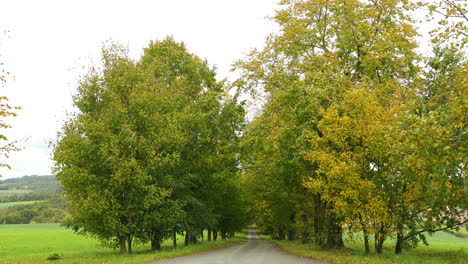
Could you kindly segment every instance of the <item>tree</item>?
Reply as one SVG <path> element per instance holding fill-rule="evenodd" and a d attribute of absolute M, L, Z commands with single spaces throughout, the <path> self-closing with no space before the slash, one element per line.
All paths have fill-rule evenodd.
<path fill-rule="evenodd" d="M 112 246 L 119 246 L 121 253 L 131 252 L 132 240 L 137 239 L 143 242 L 151 241 L 151 249 L 159 249 L 163 240 L 185 231 L 188 243 L 195 242 L 198 234 L 206 228 L 215 228 L 224 214 L 215 210 L 228 203 L 222 200 L 236 185 L 237 160 L 236 155 L 238 134 L 243 122 L 243 108 L 239 105 L 236 97 L 230 99 L 222 83 L 216 81 L 214 69 L 209 68 L 207 63 L 188 51 L 183 43 L 177 43 L 171 37 L 161 41 L 151 42 L 138 61 L 131 61 L 126 50 L 116 44 L 104 49 L 102 70 L 91 69 L 90 73 L 83 78 L 75 102 L 78 112 L 70 117 L 59 136 L 54 152 L 55 168 L 58 178 L 62 183 L 66 197 L 69 202 L 73 219 L 69 225 L 83 232 L 91 233 Z"/>
<path fill-rule="evenodd" d="M 0 129 L 7 129 L 12 127 L 3 119 L 9 117 L 13 117 L 17 115 L 16 112 L 22 108 L 15 106 L 10 105 L 6 96 L 0 96 Z M 0 133 L 0 155 L 5 158 L 8 158 L 10 153 L 21 150 L 21 149 L 18 145 L 18 141 L 9 141 L 7 137 L 2 133 Z M 4 63 L 0 61 L 0 88 L 3 88 L 7 81 L 7 79 L 10 74 L 8 71 L 3 68 Z M 0 163 L 0 167 L 11 169 L 10 165 L 2 161 Z M 0 41 L 4 39 L 0 35 Z M 0 43 L 0 47 L 2 43 Z"/>
<path fill-rule="evenodd" d="M 268 99 L 261 114 L 250 124 L 245 137 L 249 152 L 246 156 L 246 181 L 252 184 L 252 197 L 258 201 L 260 222 L 269 225 L 292 225 L 283 216 L 292 214 L 296 217 L 294 225 L 301 229 L 299 236 L 310 234 L 316 244 L 323 247 L 342 247 L 342 227 L 347 224 L 351 230 L 363 231 L 366 253 L 370 252 L 369 238 L 373 233 L 376 252 L 381 253 L 386 237 L 397 236 L 395 253 L 400 254 L 403 248 L 414 246 L 420 239 L 425 241 L 424 234 L 462 225 L 459 216 L 466 208 L 465 170 L 466 158 L 466 118 L 463 114 L 466 89 L 466 67 L 463 53 L 453 51 L 457 45 L 446 45 L 447 37 L 437 39 L 442 50 L 430 59 L 430 67 L 422 66 L 425 62 L 417 52 L 416 31 L 409 15 L 417 6 L 405 1 L 304 1 L 281 1 L 284 7 L 274 18 L 280 27 L 279 34 L 270 36 L 263 51 L 253 51 L 247 60 L 237 64 L 244 73 L 238 84 L 250 91 L 257 89 L 266 93 Z M 447 29 L 459 37 L 465 25 L 455 24 Z M 462 16 L 464 11 L 447 1 L 452 13 Z"/>
<path fill-rule="evenodd" d="M 450 44 L 445 47 L 435 46 L 433 57 L 427 61 L 426 70 L 424 78 L 424 86 L 420 90 L 422 94 L 419 103 L 414 104 L 414 114 L 405 122 L 409 128 L 400 140 L 407 154 L 400 164 L 402 173 L 417 176 L 417 188 L 411 187 L 409 199 L 411 206 L 404 210 L 408 216 L 399 221 L 404 223 L 398 227 L 395 253 L 400 254 L 403 248 L 416 245 L 419 240 L 425 241 L 425 234 L 431 234 L 435 232 L 450 229 L 455 229 L 468 222 L 461 217 L 468 209 L 466 197 L 466 172 L 465 165 L 467 160 L 466 149 L 466 137 L 467 121 L 465 111 L 466 94 L 468 90 L 467 81 L 467 66 L 466 55 L 459 51 L 454 51 Z M 400 155 L 405 152 L 400 148 Z"/>
<path fill-rule="evenodd" d="M 300 205 L 309 204 L 302 211 L 296 210 L 296 222 L 311 226 L 312 232 L 302 231 L 303 234 L 311 233 L 316 243 L 324 247 L 342 247 L 341 228 L 346 216 L 339 213 L 339 204 L 329 199 L 330 195 L 320 188 L 313 187 L 322 177 L 329 178 L 333 175 L 321 169 L 329 159 L 322 159 L 313 153 L 324 133 L 319 124 L 330 107 L 343 101 L 349 93 L 361 85 L 367 84 L 369 89 L 383 97 L 391 97 L 394 91 L 390 89 L 379 89 L 397 81 L 410 82 L 414 76 L 415 64 L 417 57 L 413 50 L 416 46 L 413 38 L 415 32 L 404 12 L 410 6 L 393 1 L 373 1 L 366 3 L 359 1 L 281 1 L 284 7 L 274 18 L 280 27 L 280 34 L 270 37 L 264 50 L 252 52 L 248 61 L 240 64 L 244 71 L 245 86 L 249 87 L 260 86 L 270 95 L 261 117 L 265 136 L 271 139 L 276 153 L 289 153 L 278 159 L 283 164 L 289 164 L 283 176 L 290 184 L 283 185 L 287 193 L 294 192 L 298 198 L 294 204 Z M 348 190 L 353 186 L 341 186 Z M 402 8 L 397 8 L 397 4 L 402 4 Z"/>
<path fill-rule="evenodd" d="M 196 242 L 196 236 L 205 229 L 216 230 L 223 214 L 219 208 L 225 208 L 227 202 L 224 198 L 236 185 L 237 179 L 238 161 L 236 156 L 238 151 L 238 132 L 242 129 L 244 112 L 237 95 L 231 97 L 227 88 L 215 79 L 215 70 L 208 67 L 208 63 L 197 56 L 189 53 L 183 43 L 176 43 L 170 38 L 163 41 L 151 43 L 142 58 L 141 65 L 144 71 L 150 71 L 146 86 L 151 86 L 155 75 L 159 86 L 157 95 L 150 96 L 155 105 L 164 106 L 159 112 L 158 118 L 162 118 L 163 122 L 158 121 L 158 134 L 162 136 L 157 140 L 159 147 L 158 151 L 162 157 L 169 157 L 168 163 L 160 167 L 163 179 L 172 179 L 166 183 L 172 191 L 170 198 L 182 211 L 178 218 L 169 229 L 173 232 L 186 231 L 187 243 Z"/>
<path fill-rule="evenodd" d="M 4 134 L 0 134 L 0 141 L 2 141 L 2 145 L 0 147 L 0 153 L 4 158 L 8 158 L 10 153 L 21 150 L 21 148 L 17 146 L 18 141 L 8 141 L 8 138 Z M 20 107 L 15 107 L 8 104 L 8 98 L 4 96 L 0 96 L 0 116 L 4 118 L 11 116 L 16 116 L 16 110 L 20 110 Z M 3 120 L 0 120 L 0 128 L 4 129 L 11 128 L 11 126 Z M 5 167 L 11 169 L 10 165 L 4 162 L 0 162 L 0 167 Z M 0 78 L 4 78 L 1 75 Z"/>
<path fill-rule="evenodd" d="M 143 138 L 141 125 L 145 125 L 145 120 L 140 119 L 142 112 L 134 110 L 140 96 L 140 73 L 136 65 L 128 56 L 126 50 L 117 45 L 103 49 L 103 68 L 101 72 L 94 69 L 81 81 L 74 103 L 78 110 L 64 125 L 54 148 L 55 171 L 62 184 L 73 218 L 73 225 L 75 229 L 95 235 L 104 242 L 120 247 L 120 253 L 126 253 L 128 243 L 128 251 L 131 252 L 132 239 L 139 236 L 143 232 L 141 223 L 149 209 L 162 203 L 163 198 L 169 195 L 170 191 L 160 186 L 154 184 L 151 165 L 159 161 L 150 144 Z"/>
<path fill-rule="evenodd" d="M 435 21 L 438 23 L 438 27 L 434 29 L 430 32 L 432 39 L 432 43 L 436 45 L 443 45 L 455 49 L 465 49 L 468 41 L 468 3 L 464 0 L 446 0 L 436 1 L 428 0 L 419 2 L 420 6 L 428 9 L 429 13 L 427 16 L 429 21 Z"/>

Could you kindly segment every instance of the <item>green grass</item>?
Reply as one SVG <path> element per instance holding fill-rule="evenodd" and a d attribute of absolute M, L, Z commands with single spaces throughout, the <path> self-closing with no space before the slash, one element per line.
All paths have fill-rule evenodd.
<path fill-rule="evenodd" d="M 42 202 L 44 200 L 38 200 L 34 201 L 24 201 L 14 202 L 0 203 L 0 209 L 12 207 L 16 206 L 21 205 L 33 204 L 38 202 Z"/>
<path fill-rule="evenodd" d="M 357 264 L 371 263 L 382 264 L 404 263 L 451 264 L 463 264 L 468 263 L 468 239 L 457 237 L 451 234 L 443 232 L 438 232 L 432 236 L 428 236 L 429 247 L 421 244 L 415 249 L 405 250 L 402 255 L 396 256 L 393 252 L 395 243 L 392 241 L 387 241 L 384 245 L 384 251 L 382 255 L 376 255 L 372 253 L 368 256 L 364 256 L 363 241 L 345 241 L 347 249 L 341 250 L 325 250 L 319 249 L 311 244 L 301 244 L 296 241 L 274 241 L 285 250 L 291 253 L 334 263 L 339 263 L 344 264 L 348 263 Z M 262 236 L 263 239 L 272 240 L 266 236 Z"/>
<path fill-rule="evenodd" d="M 178 237 L 178 249 L 171 249 L 172 241 L 165 241 L 163 244 L 163 250 L 155 252 L 149 251 L 150 245 L 135 245 L 133 248 L 134 254 L 128 255 L 119 255 L 117 251 L 109 248 L 102 248 L 97 240 L 93 238 L 76 235 L 70 230 L 62 228 L 59 224 L 27 224 L 23 225 L 0 225 L 0 263 L 50 263 L 47 258 L 56 253 L 63 256 L 62 260 L 53 263 L 146 263 L 157 259 L 161 259 L 185 255 L 225 245 L 242 241 L 245 237 L 238 233 L 234 239 L 205 242 L 195 245 L 184 247 L 182 237 Z"/>
<path fill-rule="evenodd" d="M 13 195 L 24 194 L 32 192 L 32 190 L 0 190 L 0 197 L 4 197 Z"/>

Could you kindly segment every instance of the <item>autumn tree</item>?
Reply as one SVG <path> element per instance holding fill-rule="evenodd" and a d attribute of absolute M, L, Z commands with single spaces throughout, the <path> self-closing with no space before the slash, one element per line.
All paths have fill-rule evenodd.
<path fill-rule="evenodd" d="M 16 113 L 21 107 L 10 105 L 6 96 L 0 96 L 0 129 L 7 129 L 11 127 L 5 119 L 9 117 L 13 117 L 17 115 Z M 18 151 L 21 149 L 18 145 L 18 141 L 9 141 L 7 137 L 2 133 L 0 133 L 0 154 L 3 158 L 7 159 L 12 152 Z M 4 84 L 5 85 L 10 74 L 4 67 L 2 60 L 0 60 L 0 88 L 4 88 Z M 6 163 L 2 160 L 0 163 L 0 167 L 6 168 L 10 169 L 11 167 Z M 4 38 L 4 36 L 0 36 L 0 47 L 2 46 Z M 1 53 L 0 56 L 1 59 Z"/>
<path fill-rule="evenodd" d="M 13 117 L 17 115 L 16 112 L 21 108 L 19 107 L 10 105 L 6 96 L 0 96 L 0 115 L 2 119 L 0 119 L 0 129 L 7 129 L 12 127 L 3 119 L 8 117 Z M 1 140 L 0 150 L 1 156 L 6 159 L 9 158 L 10 153 L 21 150 L 18 146 L 18 141 L 9 141 L 7 137 L 3 134 L 0 134 L 0 142 Z M 3 161 L 0 163 L 0 167 L 2 167 L 10 169 L 12 167 Z M 1 79 L 5 76 L 0 76 Z"/>
<path fill-rule="evenodd" d="M 435 57 L 431 62 L 437 69 L 429 70 L 431 77 L 427 80 L 425 62 L 416 51 L 416 32 L 410 14 L 417 6 L 405 1 L 282 1 L 283 8 L 273 17 L 280 27 L 279 33 L 268 38 L 265 49 L 252 52 L 247 60 L 238 64 L 244 75 L 238 84 L 249 90 L 265 92 L 268 98 L 262 112 L 250 125 L 244 138 L 249 151 L 246 156 L 246 182 L 252 184 L 253 199 L 257 201 L 257 213 L 262 223 L 278 228 L 293 225 L 300 228 L 299 236 L 311 234 L 316 244 L 325 247 L 342 247 L 341 228 L 345 223 L 357 230 L 363 230 L 366 252 L 370 251 L 369 241 L 372 234 L 377 254 L 381 253 L 385 239 L 390 236 L 397 236 L 396 253 L 424 238 L 423 233 L 454 226 L 459 212 L 465 210 L 463 205 L 466 156 L 463 155 L 466 118 L 462 117 L 466 81 L 463 77 L 465 63 L 452 61 L 463 54 L 452 55 L 452 60 L 439 63 Z M 458 135 L 448 144 L 433 139 L 454 134 Z M 435 107 L 430 114 L 421 112 L 421 106 L 429 103 Z M 464 26 L 457 23 L 449 32 L 460 35 Z M 452 7 L 451 15 L 456 13 L 458 6 Z M 288 215 L 293 215 L 295 220 L 287 221 Z M 454 121 L 451 126 L 446 120 Z M 441 94 L 432 96 L 432 92 Z"/>
<path fill-rule="evenodd" d="M 438 26 L 430 31 L 432 43 L 436 45 L 442 45 L 447 48 L 460 49 L 466 49 L 466 45 L 468 41 L 468 4 L 466 0 L 442 0 L 438 1 L 427 0 L 418 2 L 420 8 L 430 10 L 427 16 L 427 20 L 433 22 L 437 22 Z"/>
<path fill-rule="evenodd" d="M 285 155 L 280 159 L 283 164 L 289 164 L 289 170 L 283 175 L 292 185 L 285 185 L 285 192 L 297 191 L 298 197 L 305 197 L 310 207 L 304 209 L 305 213 L 296 216 L 296 223 L 303 221 L 306 226 L 310 225 L 315 242 L 324 247 L 343 247 L 341 227 L 346 216 L 339 213 L 339 203 L 327 198 L 330 195 L 320 188 L 311 188 L 318 180 L 334 177 L 327 171 L 320 168 L 330 159 L 312 153 L 318 140 L 324 137 L 324 132 L 319 123 L 329 108 L 345 99 L 348 92 L 367 82 L 368 88 L 385 97 L 391 97 L 393 92 L 390 88 L 386 90 L 380 89 L 398 81 L 405 82 L 411 81 L 415 67 L 415 43 L 412 38 L 415 34 L 404 11 L 409 6 L 397 7 L 394 1 L 363 2 L 357 1 L 282 1 L 284 7 L 274 18 L 280 27 L 280 33 L 270 38 L 264 51 L 254 51 L 247 62 L 242 63 L 248 85 L 253 86 L 260 85 L 270 96 L 262 115 L 267 137 L 271 137 L 278 156 Z M 344 185 L 339 188 L 350 189 L 355 185 L 348 186 Z M 329 146 L 338 150 L 339 146 Z M 295 204 L 301 204 L 299 199 Z"/>

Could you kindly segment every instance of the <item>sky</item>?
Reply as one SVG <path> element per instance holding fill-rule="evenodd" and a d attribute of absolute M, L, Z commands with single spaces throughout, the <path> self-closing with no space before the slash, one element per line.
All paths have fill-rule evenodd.
<path fill-rule="evenodd" d="M 68 112 L 73 110 L 72 97 L 76 90 L 76 82 L 86 69 L 100 62 L 100 53 L 103 42 L 110 40 L 116 41 L 128 47 L 132 57 L 136 59 L 151 40 L 160 40 L 169 35 L 185 43 L 190 52 L 207 59 L 210 64 L 217 66 L 219 79 L 234 77 L 230 71 L 232 63 L 245 57 L 250 49 L 263 47 L 266 36 L 275 30 L 275 24 L 266 18 L 274 14 L 278 0 L 134 0 L 130 1 L 84 0 L 1 0 L 0 5 L 0 32 L 9 31 L 1 40 L 0 51 L 0 62 L 5 63 L 2 67 L 12 74 L 4 87 L 0 89 L 0 95 L 7 95 L 10 105 L 22 106 L 17 117 L 6 119 L 12 128 L 0 131 L 11 140 L 27 139 L 22 141 L 23 151 L 12 153 L 8 160 L 1 160 L 11 166 L 12 170 L 0 169 L 2 179 L 32 175 L 50 175 L 52 171 L 51 150 L 48 143 L 55 138 Z"/>

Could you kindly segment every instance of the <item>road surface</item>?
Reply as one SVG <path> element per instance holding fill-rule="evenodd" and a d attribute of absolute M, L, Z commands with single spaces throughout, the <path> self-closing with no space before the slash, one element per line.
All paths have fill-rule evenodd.
<path fill-rule="evenodd" d="M 188 256 L 169 259 L 153 262 L 150 264 L 277 264 L 324 264 L 324 262 L 300 257 L 290 254 L 280 250 L 271 243 L 260 240 L 260 239 L 256 232 L 255 228 L 249 227 L 247 235 L 247 241 L 243 243 L 223 248 L 201 253 Z"/>

